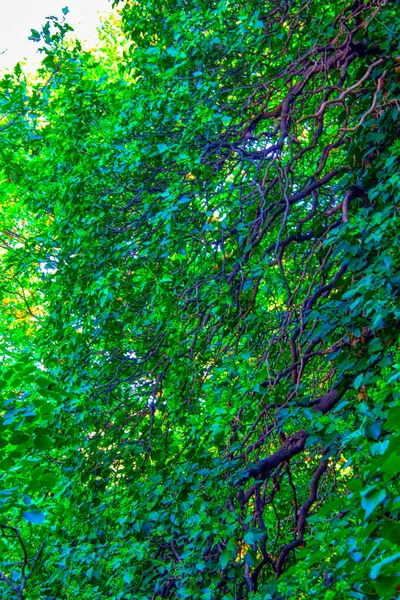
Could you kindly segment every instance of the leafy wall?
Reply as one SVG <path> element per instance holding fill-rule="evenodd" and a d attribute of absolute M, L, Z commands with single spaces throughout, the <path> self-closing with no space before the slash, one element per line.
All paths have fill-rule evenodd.
<path fill-rule="evenodd" d="M 399 129 L 398 120 L 400 11 L 396 3 L 382 0 L 343 2 L 312 0 L 219 1 L 114 2 L 121 12 L 103 26 L 103 42 L 99 52 L 85 52 L 78 42 L 67 41 L 68 24 L 55 19 L 32 37 L 43 45 L 44 63 L 36 76 L 27 79 L 19 67 L 0 81 L 0 127 L 2 308 L 1 312 L 2 410 L 0 520 L 2 560 L 0 579 L 4 598 L 113 598 L 117 599 L 196 598 L 204 600 L 325 598 L 395 598 L 399 582 L 399 344 Z"/>

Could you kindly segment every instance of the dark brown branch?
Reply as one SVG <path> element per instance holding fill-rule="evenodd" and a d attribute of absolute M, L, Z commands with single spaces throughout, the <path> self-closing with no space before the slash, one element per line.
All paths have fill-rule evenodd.
<path fill-rule="evenodd" d="M 290 552 L 297 547 L 304 545 L 304 535 L 308 513 L 317 496 L 319 482 L 323 474 L 327 470 L 328 461 L 324 458 L 315 472 L 310 485 L 310 492 L 309 497 L 299 510 L 298 517 L 298 521 L 295 532 L 298 537 L 282 548 L 276 564 L 276 577 L 279 577 L 282 571 L 283 566 Z"/>
<path fill-rule="evenodd" d="M 262 460 L 254 466 L 248 469 L 242 482 L 251 477 L 258 480 L 265 480 L 274 468 L 275 468 L 281 463 L 287 461 L 304 450 L 306 440 L 308 435 L 304 430 L 300 430 L 287 438 L 282 447 L 271 456 Z"/>

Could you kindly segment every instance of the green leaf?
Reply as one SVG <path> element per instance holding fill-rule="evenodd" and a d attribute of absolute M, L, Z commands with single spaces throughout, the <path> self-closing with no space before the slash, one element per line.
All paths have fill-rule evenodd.
<path fill-rule="evenodd" d="M 256 564 L 257 560 L 256 555 L 252 549 L 250 548 L 249 548 L 246 553 L 245 557 L 244 558 L 245 563 L 251 566 L 255 564 Z"/>
<path fill-rule="evenodd" d="M 59 481 L 59 477 L 51 473 L 46 473 L 40 476 L 40 481 L 43 486 L 52 491 Z"/>
<path fill-rule="evenodd" d="M 400 408 L 399 406 L 391 408 L 388 412 L 387 420 L 386 422 L 386 426 L 390 429 L 395 430 L 399 428 L 400 426 Z"/>
<path fill-rule="evenodd" d="M 36 42 L 39 42 L 41 38 L 40 34 L 37 30 L 31 29 L 31 37 L 30 35 L 28 39 Z"/>
<path fill-rule="evenodd" d="M 45 435 L 39 435 L 34 438 L 34 447 L 40 450 L 47 450 L 53 447 L 53 443 L 51 439 L 51 438 Z"/>
<path fill-rule="evenodd" d="M 20 432 L 16 432 L 10 437 L 9 442 L 10 443 L 14 445 L 18 445 L 23 444 L 29 441 L 30 440 L 30 436 L 28 434 Z"/>
<path fill-rule="evenodd" d="M 379 596 L 382 600 L 390 600 L 396 596 L 397 589 L 399 584 L 399 577 L 394 576 L 390 577 L 378 577 L 375 581 L 374 585 L 377 592 Z"/>
<path fill-rule="evenodd" d="M 45 515 L 42 511 L 38 510 L 31 509 L 31 510 L 23 512 L 23 518 L 30 523 L 34 524 L 38 524 L 42 523 L 45 519 Z"/>
<path fill-rule="evenodd" d="M 127 584 L 129 585 L 134 579 L 134 570 L 128 569 L 129 570 L 125 570 L 123 576 L 123 581 Z"/>
<path fill-rule="evenodd" d="M 226 549 L 221 553 L 219 558 L 220 564 L 222 569 L 225 569 L 231 559 L 232 553 L 231 551 Z"/>
<path fill-rule="evenodd" d="M 387 557 L 386 557 L 382 560 L 381 560 L 372 567 L 370 571 L 370 575 L 371 579 L 376 579 L 379 575 L 381 570 L 387 565 L 399 559 L 400 559 L 400 552 Z"/>
<path fill-rule="evenodd" d="M 244 538 L 245 543 L 252 545 L 254 544 L 265 536 L 265 532 L 261 530 L 252 528 L 251 528 L 245 533 L 243 540 Z"/>
<path fill-rule="evenodd" d="M 381 504 L 385 500 L 387 496 L 386 490 L 383 489 L 379 490 L 375 490 L 366 492 L 362 492 L 362 497 L 361 504 L 364 509 L 366 514 L 365 515 L 367 519 L 370 516 L 377 506 Z"/>

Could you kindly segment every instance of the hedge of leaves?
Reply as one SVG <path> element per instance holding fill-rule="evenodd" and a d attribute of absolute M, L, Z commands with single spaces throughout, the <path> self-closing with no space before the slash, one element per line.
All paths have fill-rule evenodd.
<path fill-rule="evenodd" d="M 390 0 L 291 0 L 220 0 L 114 1 L 114 14 L 103 24 L 99 49 L 89 52 L 68 36 L 67 8 L 59 21 L 55 16 L 31 36 L 44 54 L 38 73 L 27 77 L 19 66 L 0 80 L 1 383 L 0 595 L 5 598 L 151 600 L 161 598 L 212 600 L 395 598 L 399 589 L 400 347 L 400 272 L 399 137 L 400 8 Z"/>

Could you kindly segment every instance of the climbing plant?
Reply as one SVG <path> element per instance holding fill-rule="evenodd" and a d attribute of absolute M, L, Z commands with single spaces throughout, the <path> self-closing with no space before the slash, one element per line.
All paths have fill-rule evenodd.
<path fill-rule="evenodd" d="M 31 38 L 41 45 L 44 59 L 38 73 L 27 78 L 19 67 L 0 81 L 0 127 L 2 303 L 0 337 L 2 348 L 2 486 L 0 508 L 2 595 L 11 598 L 196 598 L 204 600 L 325 598 L 395 598 L 399 584 L 399 351 L 399 128 L 398 121 L 400 9 L 387 0 L 345 2 L 315 0 L 114 2 L 115 13 L 103 26 L 99 49 L 88 52 L 68 37 L 67 22 L 53 18 Z"/>

